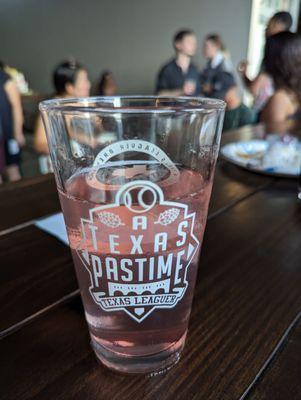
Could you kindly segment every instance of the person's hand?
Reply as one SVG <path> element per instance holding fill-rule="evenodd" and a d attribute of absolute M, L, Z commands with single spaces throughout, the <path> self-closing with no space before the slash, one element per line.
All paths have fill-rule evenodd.
<path fill-rule="evenodd" d="M 22 132 L 15 134 L 15 136 L 14 137 L 20 147 L 24 147 L 25 143 L 26 145 L 26 140 L 24 135 L 23 132 Z"/>
<path fill-rule="evenodd" d="M 241 60 L 238 64 L 237 68 L 238 72 L 242 75 L 246 75 L 247 71 L 248 65 L 249 64 L 247 60 Z"/>
<path fill-rule="evenodd" d="M 205 85 L 204 83 L 202 87 L 202 91 L 206 96 L 210 96 L 211 93 L 213 88 L 212 89 L 212 85 L 209 83 L 205 83 Z"/>
<path fill-rule="evenodd" d="M 196 87 L 196 82 L 192 80 L 188 80 L 184 82 L 183 91 L 184 95 L 188 95 L 186 96 L 193 95 L 195 93 Z"/>

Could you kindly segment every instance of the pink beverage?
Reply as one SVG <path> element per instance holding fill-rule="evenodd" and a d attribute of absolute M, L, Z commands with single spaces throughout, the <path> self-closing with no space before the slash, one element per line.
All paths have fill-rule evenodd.
<path fill-rule="evenodd" d="M 132 161 L 122 164 L 112 163 L 103 167 L 86 168 L 70 177 L 65 184 L 65 191 L 59 190 L 60 199 L 68 232 L 70 244 L 93 346 L 97 355 L 105 365 L 119 370 L 125 372 L 146 372 L 164 368 L 177 361 L 186 336 L 197 271 L 197 263 L 205 226 L 212 185 L 212 175 L 203 179 L 202 173 L 177 166 L 177 171 L 171 180 L 162 164 L 151 162 Z"/>
<path fill-rule="evenodd" d="M 219 146 L 225 103 L 219 100 L 188 97 L 135 96 L 107 97 L 58 99 L 41 102 L 40 108 L 47 135 L 48 143 L 78 280 L 94 352 L 104 365 L 115 371 L 130 373 L 156 373 L 167 369 L 177 362 L 185 342 L 197 271 L 198 259 L 204 232 L 213 177 Z"/>

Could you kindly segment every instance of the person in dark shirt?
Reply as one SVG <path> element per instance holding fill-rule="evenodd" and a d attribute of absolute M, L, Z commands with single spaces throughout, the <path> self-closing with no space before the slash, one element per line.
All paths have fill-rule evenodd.
<path fill-rule="evenodd" d="M 254 110 L 246 106 L 242 101 L 241 97 L 238 92 L 238 88 L 236 84 L 235 80 L 232 74 L 228 72 L 224 71 L 219 71 L 216 75 L 212 83 L 214 90 L 214 97 L 226 101 L 226 108 L 224 120 L 223 131 L 237 128 L 245 125 L 254 124 L 256 120 L 256 114 Z"/>
<path fill-rule="evenodd" d="M 158 75 L 156 85 L 156 93 L 160 95 L 174 95 L 172 96 L 185 95 L 192 96 L 201 94 L 200 93 L 199 72 L 196 66 L 192 63 L 191 59 L 195 55 L 197 47 L 197 42 L 195 34 L 192 30 L 187 29 L 179 31 L 175 35 L 173 41 L 174 48 L 176 53 L 175 58 L 170 61 L 161 68 Z"/>
<path fill-rule="evenodd" d="M 1 128 L 1 123 L 0 126 L 0 184 L 3 183 L 3 176 L 5 173 L 5 166 L 6 168 L 5 161 L 5 155 L 4 144 L 4 140 Z"/>
<path fill-rule="evenodd" d="M 24 146 L 25 142 L 25 138 L 23 132 L 23 117 L 21 101 L 21 96 L 12 78 L 0 67 L 0 127 L 2 134 L 2 140 L 4 145 L 5 155 L 5 173 L 9 181 L 15 181 L 21 179 L 21 175 L 19 167 L 20 161 L 20 148 Z"/>
<path fill-rule="evenodd" d="M 229 55 L 226 55 L 226 50 L 221 38 L 218 34 L 210 34 L 205 37 L 203 48 L 203 55 L 207 62 L 205 68 L 201 71 L 200 76 L 201 91 L 205 96 L 210 97 L 215 97 L 214 92 L 213 82 L 217 85 L 217 79 L 220 75 L 221 72 L 226 72 L 231 73 L 234 77 L 234 69 L 230 60 Z"/>

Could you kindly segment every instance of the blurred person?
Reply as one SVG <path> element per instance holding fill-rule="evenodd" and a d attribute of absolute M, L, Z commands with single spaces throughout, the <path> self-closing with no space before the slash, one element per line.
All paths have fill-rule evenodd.
<path fill-rule="evenodd" d="M 266 43 L 264 56 L 263 60 L 266 72 L 270 75 L 274 82 L 275 92 L 266 104 L 261 114 L 261 121 L 268 123 L 279 123 L 295 119 L 301 119 L 301 35 L 287 31 L 276 34 L 268 38 Z"/>
<path fill-rule="evenodd" d="M 213 33 L 215 34 L 210 34 L 206 36 L 203 45 L 203 55 L 207 61 L 207 67 L 216 68 L 223 71 L 232 72 L 233 68 L 231 61 L 220 35 Z"/>
<path fill-rule="evenodd" d="M 244 104 L 241 97 L 233 75 L 231 73 L 224 71 L 219 71 L 216 75 L 213 81 L 214 93 L 214 97 L 220 99 L 224 100 L 226 103 L 226 108 L 224 120 L 223 131 L 238 128 L 245 125 L 253 124 L 256 120 L 256 116 L 255 112 Z"/>
<path fill-rule="evenodd" d="M 286 11 L 282 11 L 275 13 L 270 19 L 267 24 L 265 32 L 266 39 L 267 38 L 275 34 L 285 31 L 290 31 L 291 27 L 292 27 L 293 21 L 292 17 L 290 13 Z"/>
<path fill-rule="evenodd" d="M 2 142 L 4 147 L 5 157 L 5 166 L 6 164 L 5 172 L 6 178 L 10 181 L 16 181 L 21 179 L 20 165 L 21 159 L 21 149 L 25 144 L 25 137 L 23 133 L 23 114 L 21 100 L 21 96 L 14 81 L 4 70 L 4 64 L 1 62 L 0 69 L 0 120 L 2 136 Z"/>
<path fill-rule="evenodd" d="M 259 111 L 261 111 L 268 100 L 272 96 L 274 91 L 273 82 L 271 78 L 268 74 L 263 61 L 259 72 L 257 76 L 252 80 L 248 78 L 247 73 L 248 61 L 242 60 L 238 66 L 238 70 L 248 90 L 250 91 L 254 98 L 254 108 Z M 293 21 L 290 13 L 285 11 L 281 11 L 274 14 L 269 20 L 266 27 L 265 34 L 266 39 L 270 37 L 275 34 L 285 31 L 289 31 L 291 29 Z"/>
<path fill-rule="evenodd" d="M 53 73 L 53 83 L 55 90 L 55 97 L 58 98 L 85 97 L 89 96 L 91 85 L 89 80 L 87 70 L 82 65 L 72 59 L 71 61 L 65 61 L 59 64 L 55 69 Z M 48 157 L 49 152 L 47 140 L 41 116 L 39 116 L 36 125 L 34 136 L 34 148 L 40 156 L 39 160 L 41 173 L 46 173 L 52 170 L 50 158 Z"/>
<path fill-rule="evenodd" d="M 106 71 L 104 72 L 103 72 L 100 78 L 99 82 L 97 86 L 97 95 L 104 96 L 115 96 L 117 92 L 117 86 L 116 81 L 112 72 L 110 71 Z"/>
<path fill-rule="evenodd" d="M 220 36 L 217 34 L 211 34 L 206 36 L 203 46 L 203 55 L 207 61 L 206 67 L 202 70 L 200 74 L 201 90 L 203 94 L 209 97 L 214 97 L 213 80 L 216 85 L 216 78 L 220 76 L 220 72 L 228 72 L 233 74 L 234 70 L 231 61 L 229 57 L 226 53 L 225 47 L 222 41 Z"/>
<path fill-rule="evenodd" d="M 1 129 L 0 132 L 0 184 L 3 183 L 3 177 L 5 174 L 5 167 L 6 169 L 5 158 L 4 141 L 3 135 Z"/>
<path fill-rule="evenodd" d="M 197 40 L 193 31 L 189 29 L 179 30 L 174 36 L 173 43 L 175 54 L 175 58 L 174 58 L 162 67 L 158 74 L 156 84 L 156 93 L 159 95 L 176 96 L 183 95 L 192 96 L 200 94 L 199 73 L 197 67 L 192 62 L 192 58 L 195 54 L 197 49 Z"/>
<path fill-rule="evenodd" d="M 25 79 L 25 77 L 23 73 L 19 71 L 14 67 L 10 66 L 6 64 L 2 61 L 0 61 L 0 68 L 5 72 L 12 78 L 16 85 L 21 95 L 27 95 L 32 94 L 32 92 L 29 88 L 29 86 Z"/>

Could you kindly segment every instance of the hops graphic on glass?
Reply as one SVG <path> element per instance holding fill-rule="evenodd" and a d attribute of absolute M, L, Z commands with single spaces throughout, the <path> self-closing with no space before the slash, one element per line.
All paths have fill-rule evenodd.
<path fill-rule="evenodd" d="M 179 209 L 175 208 L 171 208 L 165 211 L 160 214 L 158 220 L 154 223 L 156 224 L 160 224 L 164 226 L 168 225 L 175 221 L 177 218 L 180 212 Z"/>
<path fill-rule="evenodd" d="M 112 228 L 116 228 L 120 226 L 125 225 L 122 221 L 120 217 L 118 215 L 108 212 L 103 212 L 99 214 L 98 213 L 98 217 L 100 221 L 100 222 L 107 226 Z"/>

